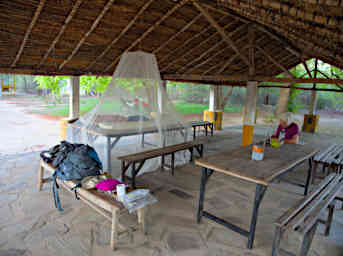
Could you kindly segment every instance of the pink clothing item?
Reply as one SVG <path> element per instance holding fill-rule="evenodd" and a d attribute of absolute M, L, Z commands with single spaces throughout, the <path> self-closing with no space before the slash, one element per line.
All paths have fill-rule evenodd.
<path fill-rule="evenodd" d="M 294 138 L 292 137 L 299 134 L 299 128 L 297 124 L 295 123 L 291 123 L 288 127 L 284 128 L 280 125 L 278 126 L 277 131 L 274 137 L 279 138 L 281 132 L 284 131 L 285 133 L 285 138 L 286 140 Z"/>
<path fill-rule="evenodd" d="M 111 191 L 115 190 L 117 185 L 120 184 L 124 184 L 124 183 L 119 181 L 115 179 L 108 179 L 103 181 L 102 181 L 96 185 L 96 188 L 103 191 Z"/>

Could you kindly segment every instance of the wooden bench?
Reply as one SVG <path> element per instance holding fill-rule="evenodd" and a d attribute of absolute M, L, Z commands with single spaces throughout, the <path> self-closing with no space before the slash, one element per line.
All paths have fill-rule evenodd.
<path fill-rule="evenodd" d="M 172 175 L 174 175 L 175 159 L 175 153 L 179 151 L 189 150 L 191 155 L 190 157 L 190 161 L 193 161 L 193 155 L 194 147 L 198 152 L 200 157 L 204 156 L 203 155 L 203 142 L 199 140 L 196 141 L 188 142 L 164 147 L 128 155 L 121 156 L 116 159 L 121 160 L 122 164 L 122 181 L 125 182 L 126 178 L 126 172 L 131 165 L 132 169 L 132 187 L 135 188 L 135 179 L 137 175 L 143 166 L 146 160 L 158 157 L 162 157 L 161 164 L 162 169 L 166 166 L 171 168 L 172 172 Z M 171 155 L 171 164 L 169 167 L 165 162 L 165 155 Z M 136 164 L 140 164 L 137 166 L 136 168 Z"/>
<path fill-rule="evenodd" d="M 205 132 L 205 136 L 208 136 L 208 132 L 210 132 L 211 136 L 213 136 L 214 124 L 208 121 L 192 121 L 191 123 L 193 131 L 193 140 L 196 139 L 196 131 L 198 127 L 201 128 L 201 127 L 203 128 Z"/>
<path fill-rule="evenodd" d="M 326 168 L 328 169 L 328 173 L 333 172 L 341 173 L 343 168 L 343 145 L 339 145 L 335 144 L 324 150 L 322 150 L 315 155 L 314 160 L 314 165 L 312 177 L 314 178 L 312 180 L 314 184 L 316 177 L 317 179 L 317 171 L 318 165 L 322 165 L 322 170 L 324 174 L 326 170 Z"/>
<path fill-rule="evenodd" d="M 117 201 L 115 198 L 100 192 L 94 189 L 88 189 L 78 188 L 78 195 L 80 199 L 111 222 L 111 236 L 110 245 L 112 249 L 115 249 L 115 240 L 118 240 L 119 236 L 125 233 L 129 233 L 129 234 L 132 239 L 132 233 L 133 229 L 125 227 L 119 223 L 119 218 L 123 213 L 127 213 L 127 211 L 123 204 Z M 43 184 L 52 180 L 51 178 L 44 178 L 44 172 L 45 170 L 52 174 L 56 169 L 50 164 L 48 164 L 41 160 L 40 165 L 38 176 L 38 190 L 41 191 Z M 144 234 L 146 234 L 145 213 L 145 208 L 137 209 L 138 223 Z M 77 183 L 73 181 L 66 181 L 58 180 L 59 185 L 61 185 L 67 190 L 73 193 L 75 193 L 71 190 Z"/>
<path fill-rule="evenodd" d="M 288 210 L 283 215 L 279 217 L 275 223 L 276 225 L 276 232 L 274 238 L 272 253 L 273 256 L 280 255 L 285 255 L 289 256 L 292 255 L 303 256 L 307 255 L 311 245 L 314 234 L 315 234 L 318 223 L 322 223 L 326 225 L 325 235 L 328 236 L 330 231 L 331 224 L 334 211 L 334 201 L 336 196 L 343 189 L 343 179 L 342 175 L 333 173 L 326 177 L 309 195 L 298 201 L 296 205 Z M 286 233 L 291 233 L 291 232 L 300 237 L 300 243 L 296 254 L 291 253 L 279 247 L 282 236 Z M 328 219 L 324 221 L 319 219 L 320 215 L 327 207 L 329 210 Z"/>

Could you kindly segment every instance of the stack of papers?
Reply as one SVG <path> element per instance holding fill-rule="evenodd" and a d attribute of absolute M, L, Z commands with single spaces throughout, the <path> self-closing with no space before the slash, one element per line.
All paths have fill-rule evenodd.
<path fill-rule="evenodd" d="M 153 196 L 150 193 L 148 189 L 137 189 L 125 195 L 125 197 L 123 203 L 130 213 L 131 213 L 137 210 L 153 203 L 157 202 L 157 199 Z"/>

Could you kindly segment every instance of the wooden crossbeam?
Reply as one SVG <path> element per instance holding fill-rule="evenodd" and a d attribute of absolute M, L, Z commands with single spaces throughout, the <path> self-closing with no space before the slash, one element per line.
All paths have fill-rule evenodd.
<path fill-rule="evenodd" d="M 64 22 L 62 27 L 58 34 L 55 38 L 40 62 L 38 66 L 39 67 L 44 63 L 46 59 L 54 48 L 55 48 L 55 46 L 61 37 L 74 16 L 76 12 L 79 8 L 83 0 L 77 0 L 73 7 L 71 11 Z"/>
<path fill-rule="evenodd" d="M 211 29 L 214 28 L 210 25 L 206 27 L 198 33 L 193 36 L 185 41 L 183 44 L 172 50 L 172 51 L 161 58 L 159 59 L 159 63 L 163 63 L 166 60 L 171 56 L 173 56 L 181 49 L 182 49 L 192 41 L 197 38 L 201 36 L 203 34 L 207 32 Z M 219 21 L 220 21 L 224 20 L 227 16 L 223 16 Z"/>
<path fill-rule="evenodd" d="M 14 60 L 11 65 L 12 68 L 15 67 L 21 56 L 27 41 L 36 22 L 45 4 L 46 0 L 40 0 L 39 4 L 31 21 L 25 33 L 24 39 L 23 40 L 21 44 L 18 52 Z"/>
<path fill-rule="evenodd" d="M 175 4 L 173 8 L 171 9 L 157 21 L 146 31 L 137 39 L 127 48 L 123 51 L 125 52 L 129 51 L 132 49 L 144 39 L 157 27 L 166 19 L 171 15 L 178 9 L 188 2 L 190 0 L 182 0 Z M 105 68 L 105 72 L 113 67 L 119 60 L 121 56 L 120 54 L 112 63 Z"/>
<path fill-rule="evenodd" d="M 243 62 L 248 66 L 250 66 L 250 64 L 248 58 L 244 55 L 241 52 L 238 47 L 229 36 L 228 37 L 225 31 L 212 17 L 197 1 L 193 0 L 192 2 L 195 7 L 205 16 L 212 26 L 216 28 L 216 29 L 227 43 L 229 44 L 236 53 L 238 53 Z"/>
<path fill-rule="evenodd" d="M 162 77 L 167 80 L 184 80 L 203 81 L 201 80 L 210 81 L 254 81 L 264 82 L 287 83 L 301 83 L 305 84 L 307 83 L 311 84 L 313 83 L 330 84 L 343 83 L 343 79 L 337 79 L 315 78 L 292 78 L 288 77 L 283 78 L 263 76 L 236 75 L 198 75 L 192 74 L 176 75 L 166 74 Z"/>
<path fill-rule="evenodd" d="M 82 45 L 89 36 L 94 30 L 97 26 L 105 14 L 110 8 L 115 0 L 109 0 L 101 12 L 97 17 L 93 23 L 91 27 L 81 39 L 73 50 L 71 54 L 60 64 L 59 69 L 62 69 L 73 57 L 78 51 Z"/>
<path fill-rule="evenodd" d="M 267 57 L 272 63 L 285 73 L 289 75 L 291 77 L 295 77 L 288 69 L 273 57 L 267 53 L 264 49 L 258 46 L 255 47 L 259 50 L 259 51 L 263 53 L 263 55 Z"/>
<path fill-rule="evenodd" d="M 201 13 L 199 14 L 189 22 L 180 30 L 171 37 L 161 45 L 157 48 L 154 51 L 153 49 L 153 54 L 155 54 L 167 46 L 169 42 L 173 41 L 176 38 L 185 31 L 196 22 L 202 17 L 202 15 Z"/>
<path fill-rule="evenodd" d="M 141 16 L 154 0 L 151 0 L 147 1 L 135 16 L 127 25 L 120 33 L 120 34 L 115 37 L 106 48 L 100 55 L 96 57 L 96 59 L 92 62 L 90 64 L 87 68 L 87 70 L 91 69 L 99 60 L 103 58 L 116 43 L 120 40 L 135 23 L 140 16 Z"/>
<path fill-rule="evenodd" d="M 178 62 L 179 60 L 183 59 L 187 56 L 191 54 L 193 52 L 201 48 L 202 46 L 207 44 L 207 43 L 218 35 L 218 32 L 215 32 L 200 43 L 195 47 L 186 52 L 185 54 L 177 58 L 176 58 L 172 61 L 168 62 L 168 64 L 167 65 L 162 67 L 161 69 L 161 73 L 162 72 L 166 70 L 171 66 Z M 239 26 L 236 29 L 229 34 L 232 35 L 245 26 L 243 25 Z M 224 26 L 224 29 L 232 25 L 237 21 L 234 21 Z"/>

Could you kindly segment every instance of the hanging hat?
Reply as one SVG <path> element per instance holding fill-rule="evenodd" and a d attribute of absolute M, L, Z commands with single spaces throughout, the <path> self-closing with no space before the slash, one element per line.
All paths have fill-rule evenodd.
<path fill-rule="evenodd" d="M 91 176 L 85 177 L 81 182 L 82 189 L 83 188 L 88 189 L 92 189 L 97 187 L 95 186 L 102 181 L 112 178 L 111 177 L 109 174 L 101 174 L 103 175 Z"/>

